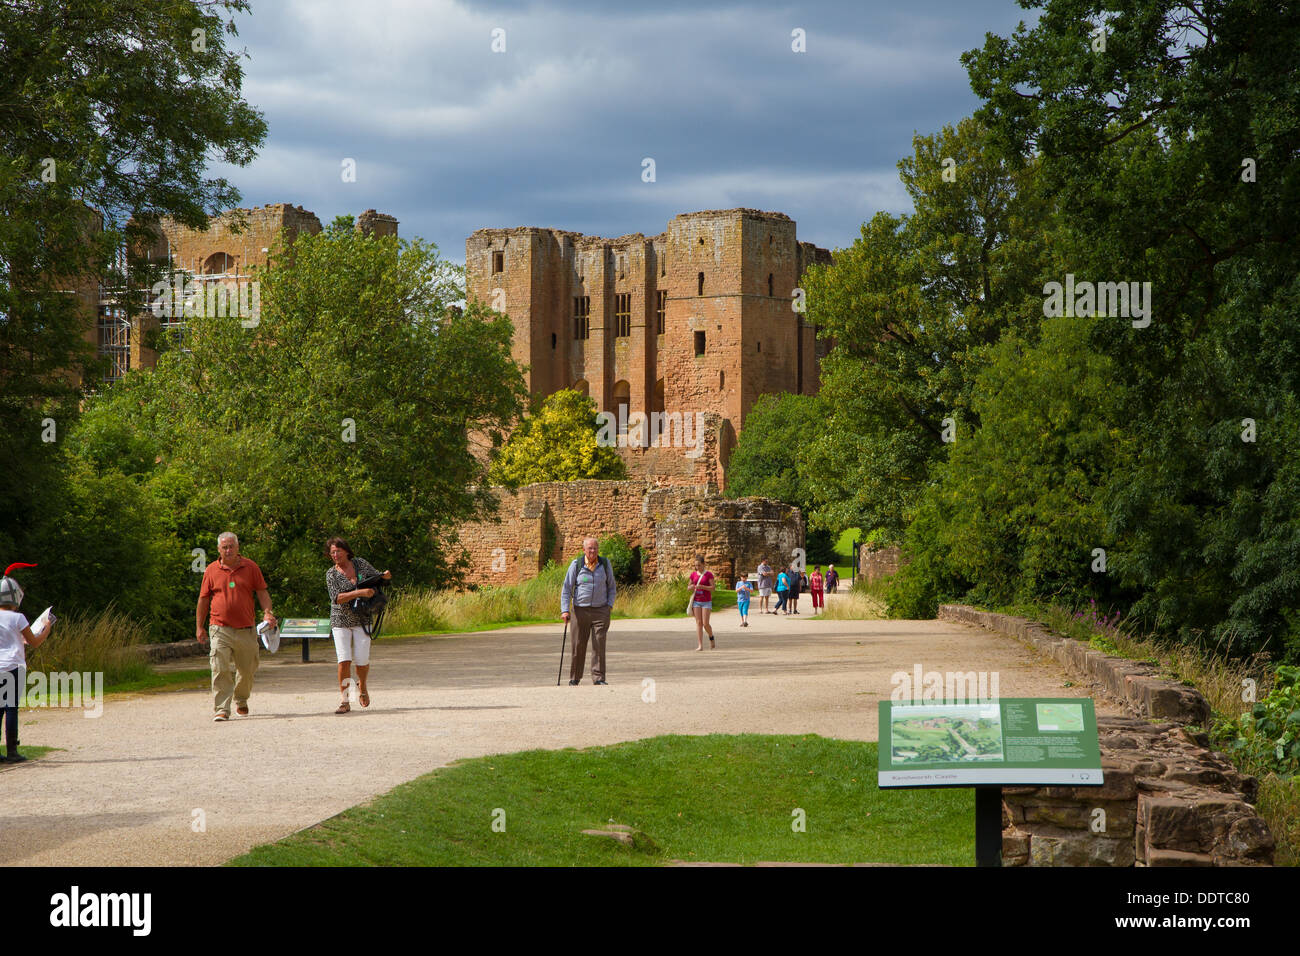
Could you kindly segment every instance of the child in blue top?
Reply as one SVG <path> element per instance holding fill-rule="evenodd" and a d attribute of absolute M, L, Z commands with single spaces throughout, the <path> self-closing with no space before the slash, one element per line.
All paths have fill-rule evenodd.
<path fill-rule="evenodd" d="M 737 583 L 735 588 L 737 595 L 737 605 L 742 622 L 741 626 L 746 627 L 749 625 L 747 620 L 749 609 L 750 598 L 752 593 L 752 586 L 748 580 L 742 578 Z"/>

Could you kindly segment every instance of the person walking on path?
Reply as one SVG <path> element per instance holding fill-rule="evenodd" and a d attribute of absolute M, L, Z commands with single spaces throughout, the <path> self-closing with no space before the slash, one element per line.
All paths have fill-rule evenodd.
<path fill-rule="evenodd" d="M 30 622 L 19 610 L 24 594 L 17 580 L 7 575 L 17 567 L 36 567 L 34 564 L 16 563 L 9 566 L 0 580 L 0 709 L 3 713 L 5 745 L 5 755 L 0 757 L 0 762 L 20 763 L 29 759 L 19 753 L 18 706 L 26 691 L 26 646 L 38 647 L 51 635 L 54 618 L 51 614 L 38 634 L 32 631 Z"/>
<path fill-rule="evenodd" d="M 829 566 L 825 579 L 826 593 L 836 593 L 839 578 L 838 574 L 833 566 Z"/>
<path fill-rule="evenodd" d="M 790 613 L 788 607 L 786 607 L 789 596 L 790 583 L 789 580 L 788 569 L 784 569 L 776 576 L 776 591 L 778 599 L 774 609 L 770 613 L 777 614 L 783 610 L 786 615 Z"/>
<path fill-rule="evenodd" d="M 736 582 L 735 588 L 737 595 L 737 606 L 741 621 L 741 627 L 748 627 L 748 614 L 753 587 L 747 578 L 742 578 Z"/>
<path fill-rule="evenodd" d="M 591 674 L 595 685 L 606 685 L 606 638 L 617 588 L 609 559 L 598 556 L 598 539 L 588 536 L 583 542 L 583 556 L 574 559 L 567 570 L 562 587 L 561 600 L 561 619 L 567 624 L 572 614 L 576 620 L 569 686 L 579 685 L 583 675 L 587 643 L 590 638 L 592 649 Z"/>
<path fill-rule="evenodd" d="M 789 600 L 788 605 L 790 613 L 794 614 L 798 614 L 798 599 L 801 591 L 802 571 L 792 568 L 788 570 L 789 588 Z"/>
<path fill-rule="evenodd" d="M 258 564 L 239 555 L 239 541 L 234 533 L 227 531 L 218 536 L 219 560 L 209 564 L 203 575 L 196 612 L 196 635 L 200 645 L 209 643 L 205 623 L 210 613 L 211 633 L 210 662 L 215 721 L 220 722 L 230 719 L 232 696 L 236 713 L 241 716 L 249 715 L 248 700 L 259 661 L 258 644 L 254 624 L 254 597 L 262 608 L 264 621 L 274 627 L 279 625 L 272 611 L 268 586 Z"/>
<path fill-rule="evenodd" d="M 772 592 L 773 580 L 773 570 L 767 561 L 767 557 L 763 556 L 757 569 L 758 579 L 757 585 L 760 597 L 760 613 L 768 613 L 770 596 Z"/>
<path fill-rule="evenodd" d="M 824 597 L 824 581 L 821 571 L 820 565 L 817 565 L 814 571 L 810 578 L 810 592 L 812 597 L 813 611 L 824 610 L 825 606 Z"/>
<path fill-rule="evenodd" d="M 696 554 L 695 569 L 689 576 L 689 583 L 695 589 L 692 598 L 689 609 L 696 622 L 698 651 L 703 651 L 703 636 L 707 631 L 711 649 L 716 647 L 713 630 L 710 623 L 715 576 L 705 569 L 705 560 L 703 554 Z"/>
<path fill-rule="evenodd" d="M 348 684 L 352 678 L 352 669 L 355 664 L 358 699 L 362 707 L 369 707 L 368 680 L 371 639 L 366 622 L 350 605 L 353 600 L 373 598 L 376 592 L 374 587 L 357 588 L 359 582 L 381 576 L 375 568 L 364 559 L 354 557 L 349 545 L 340 537 L 331 537 L 326 544 L 326 554 L 334 564 L 326 573 L 326 584 L 330 599 L 330 626 L 335 645 L 339 686 L 343 701 L 334 713 L 343 714 L 349 713 Z M 391 581 L 391 571 L 384 571 L 382 577 Z"/>

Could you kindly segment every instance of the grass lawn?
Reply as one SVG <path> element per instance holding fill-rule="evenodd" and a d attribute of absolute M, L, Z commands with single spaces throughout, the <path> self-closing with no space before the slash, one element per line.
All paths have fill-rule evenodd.
<path fill-rule="evenodd" d="M 846 583 L 851 576 L 853 565 L 853 543 L 861 537 L 860 529 L 852 528 L 842 532 L 837 539 L 835 545 L 836 560 L 835 565 L 839 573 Z"/>
<path fill-rule="evenodd" d="M 403 866 L 604 866 L 659 865 L 675 859 L 743 863 L 764 861 L 974 864 L 974 796 L 970 789 L 882 791 L 876 787 L 877 745 L 815 736 L 664 736 L 587 750 L 531 751 L 463 761 L 404 784 L 369 803 L 230 861 L 231 865 L 302 866 L 398 865 Z M 647 837 L 634 847 L 580 833 L 612 823 L 634 826 Z M 793 832 L 796 808 L 804 811 L 807 832 Z M 494 810 L 505 831 L 493 830 Z"/>
<path fill-rule="evenodd" d="M 30 761 L 38 759 L 60 748 L 41 746 L 29 746 L 19 745 L 19 754 L 25 757 Z M 18 766 L 7 762 L 0 763 L 0 769 Z"/>
<path fill-rule="evenodd" d="M 152 673 L 143 678 L 106 685 L 104 689 L 105 693 L 114 693 L 173 690 L 182 690 L 206 687 L 210 685 L 211 677 L 210 669 L 206 666 L 200 669 L 189 669 Z"/>

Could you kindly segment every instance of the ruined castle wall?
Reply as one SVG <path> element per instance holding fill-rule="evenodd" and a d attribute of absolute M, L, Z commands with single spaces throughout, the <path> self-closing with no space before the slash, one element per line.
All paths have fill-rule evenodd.
<path fill-rule="evenodd" d="M 515 325 L 515 360 L 530 366 L 526 381 L 532 394 L 544 395 L 575 386 L 592 396 L 599 409 L 616 413 L 625 394 L 629 412 L 699 412 L 722 417 L 717 457 L 704 470 L 725 476 L 725 465 L 746 414 L 761 394 L 785 391 L 815 393 L 817 360 L 813 333 L 790 309 L 791 293 L 809 258 L 828 253 L 795 239 L 795 223 L 783 214 L 736 209 L 690 213 L 674 217 L 663 234 L 650 238 L 637 234 L 610 239 L 535 227 L 477 230 L 466 242 L 468 293 L 508 313 Z M 623 455 L 635 474 L 663 482 L 711 481 L 684 448 Z M 630 297 L 630 334 L 616 336 L 615 307 L 618 295 Z M 589 338 L 575 339 L 575 299 L 589 299 Z M 666 292 L 665 332 L 657 332 L 658 292 Z M 697 332 L 703 334 L 703 353 L 697 354 Z"/>
<path fill-rule="evenodd" d="M 533 484 L 514 491 L 496 487 L 500 522 L 476 522 L 462 526 L 458 540 L 469 556 L 470 569 L 465 582 L 480 585 L 508 585 L 533 578 L 549 559 L 559 562 L 580 552 L 583 537 L 622 534 L 632 547 L 641 547 L 642 580 L 668 578 L 689 569 L 697 552 L 705 553 L 715 571 L 756 567 L 760 556 L 786 554 L 802 544 L 799 510 L 767 499 L 726 500 L 710 493 L 708 488 L 677 485 L 655 487 L 643 480 L 558 482 Z"/>

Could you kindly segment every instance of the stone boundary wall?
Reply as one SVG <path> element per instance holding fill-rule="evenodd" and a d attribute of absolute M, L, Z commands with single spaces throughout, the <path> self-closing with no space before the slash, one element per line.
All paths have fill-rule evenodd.
<path fill-rule="evenodd" d="M 865 544 L 860 547 L 859 560 L 859 573 L 865 577 L 868 583 L 893 575 L 898 571 L 902 561 L 902 550 L 898 545 L 878 549 L 875 545 Z"/>
<path fill-rule="evenodd" d="M 1104 781 L 1103 787 L 1003 787 L 1003 862 L 1004 866 L 1272 866 L 1275 838 L 1252 806 L 1258 791 L 1257 779 L 1239 773 L 1224 755 L 1210 751 L 1207 734 L 1187 727 L 1209 723 L 1210 705 L 1197 690 L 1157 677 L 1153 666 L 1108 656 L 1026 619 L 957 605 L 941 605 L 937 618 L 981 626 L 1025 641 L 1122 704 L 1133 716 L 1097 719 Z"/>

